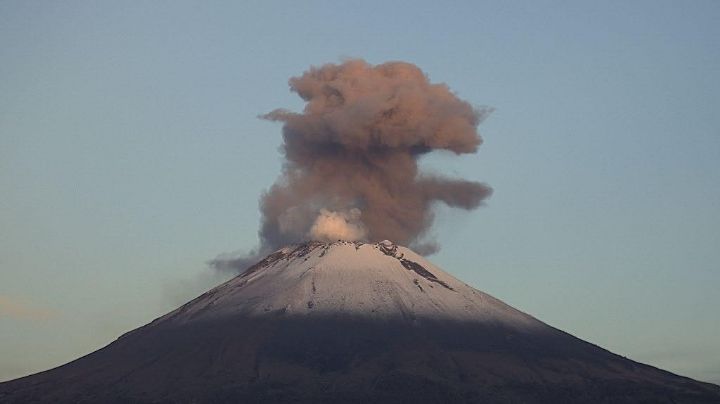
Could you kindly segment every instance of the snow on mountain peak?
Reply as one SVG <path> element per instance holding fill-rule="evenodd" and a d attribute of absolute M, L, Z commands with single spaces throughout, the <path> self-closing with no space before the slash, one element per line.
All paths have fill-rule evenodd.
<path fill-rule="evenodd" d="M 156 321 L 161 322 L 181 323 L 223 320 L 232 321 L 233 316 L 352 316 L 382 320 L 399 320 L 409 322 L 421 322 L 425 320 L 445 320 L 465 322 L 489 322 L 520 329 L 546 327 L 543 323 L 456 279 L 411 250 L 386 240 L 376 243 L 337 240 L 333 242 L 312 241 L 280 249 L 249 268 L 242 274 L 213 289 Z"/>

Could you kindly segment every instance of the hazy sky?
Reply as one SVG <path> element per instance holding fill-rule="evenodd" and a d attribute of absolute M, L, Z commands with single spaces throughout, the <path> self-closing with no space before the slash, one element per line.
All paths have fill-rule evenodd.
<path fill-rule="evenodd" d="M 56 366 L 107 344 L 122 333 L 152 320 L 220 281 L 204 263 L 223 252 L 251 249 L 257 243 L 258 197 L 280 174 L 280 125 L 256 117 L 279 107 L 301 109 L 301 99 L 288 91 L 287 80 L 312 66 L 356 56 L 375 64 L 396 59 L 416 63 L 435 82 L 446 82 L 463 100 L 497 109 L 479 128 L 486 142 L 477 155 L 450 158 L 441 154 L 423 158 L 424 168 L 489 183 L 496 191 L 485 207 L 471 213 L 440 209 L 434 233 L 444 249 L 430 259 L 463 280 L 552 325 L 622 355 L 695 378 L 720 384 L 720 50 L 720 1 L 457 2 L 303 2 L 52 2 L 0 1 L 0 381 Z"/>

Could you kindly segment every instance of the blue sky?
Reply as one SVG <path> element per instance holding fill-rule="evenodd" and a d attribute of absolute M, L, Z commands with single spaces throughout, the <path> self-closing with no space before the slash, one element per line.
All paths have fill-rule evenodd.
<path fill-rule="evenodd" d="M 446 82 L 462 99 L 497 109 L 479 128 L 485 142 L 476 156 L 431 155 L 421 162 L 426 169 L 489 183 L 496 191 L 485 207 L 470 213 L 440 208 L 434 234 L 445 248 L 430 259 L 463 280 L 548 323 L 622 355 L 698 379 L 720 383 L 720 292 L 720 113 L 720 53 L 718 49 L 720 5 L 717 1 L 547 2 L 328 2 L 45 2 L 4 1 L 0 9 L 0 381 L 55 366 L 105 345 L 122 333 L 152 320 L 220 280 L 204 264 L 221 252 L 250 250 L 257 242 L 258 197 L 280 174 L 280 126 L 256 117 L 278 107 L 300 110 L 302 101 L 288 91 L 287 79 L 312 66 L 356 56 L 375 64 L 397 59 L 418 64 L 434 82 Z"/>

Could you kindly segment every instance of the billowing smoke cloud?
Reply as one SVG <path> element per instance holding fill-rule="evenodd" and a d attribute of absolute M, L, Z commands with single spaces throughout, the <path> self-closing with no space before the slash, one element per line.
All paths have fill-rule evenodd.
<path fill-rule="evenodd" d="M 475 108 L 459 98 L 444 84 L 431 83 L 419 68 L 410 63 L 392 62 L 373 66 L 361 60 L 350 60 L 343 63 L 313 67 L 302 75 L 289 79 L 290 88 L 307 103 L 302 114 L 279 109 L 261 117 L 283 123 L 283 152 L 286 159 L 281 177 L 261 198 L 262 225 L 259 233 L 261 245 L 257 252 L 261 255 L 288 244 L 310 239 L 331 240 L 339 239 L 376 241 L 386 239 L 427 252 L 438 249 L 434 244 L 420 242 L 433 222 L 432 204 L 439 202 L 469 210 L 478 207 L 491 193 L 491 188 L 481 183 L 420 173 L 417 158 L 435 150 L 446 150 L 456 154 L 475 153 L 482 141 L 476 128 L 489 111 Z M 236 262 L 224 261 L 215 265 L 236 267 L 245 261 L 240 259 Z"/>

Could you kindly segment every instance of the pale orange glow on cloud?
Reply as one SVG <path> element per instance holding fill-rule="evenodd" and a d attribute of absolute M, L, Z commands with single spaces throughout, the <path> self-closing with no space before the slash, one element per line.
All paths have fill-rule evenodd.
<path fill-rule="evenodd" d="M 10 318 L 26 320 L 41 321 L 48 320 L 58 316 L 57 311 L 40 307 L 27 301 L 22 299 L 5 296 L 0 295 L 0 319 L 8 317 Z"/>

